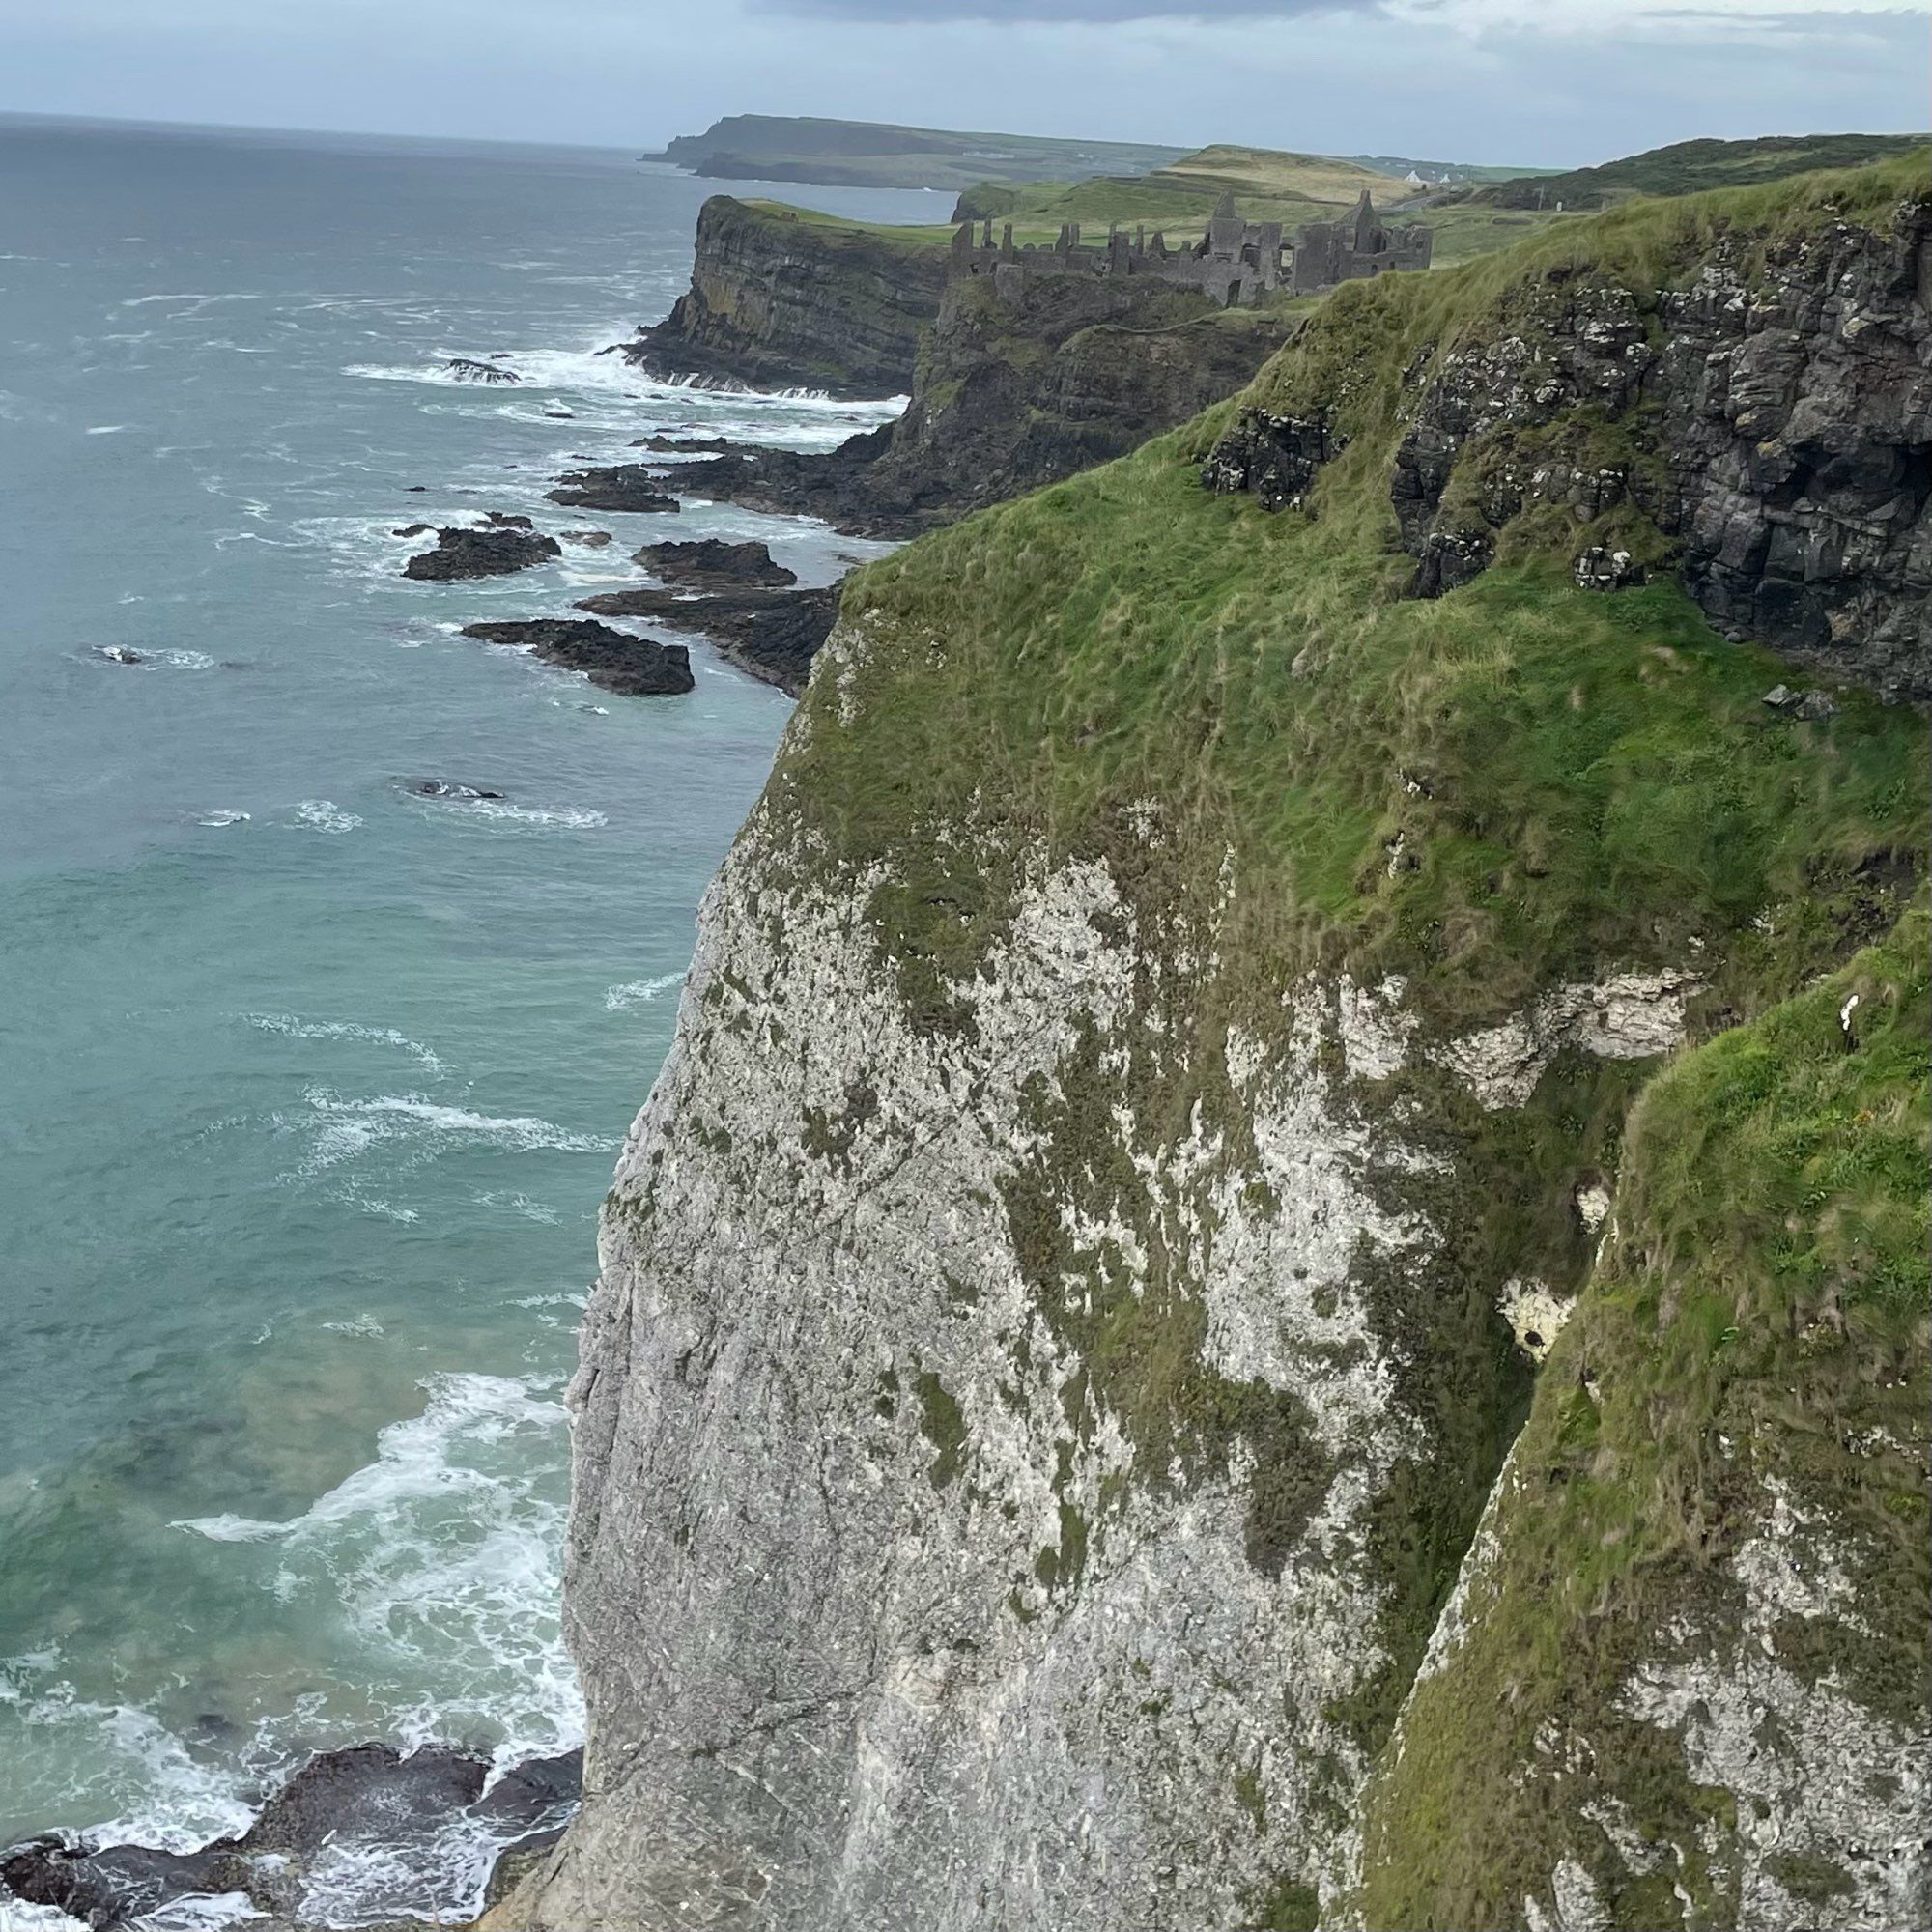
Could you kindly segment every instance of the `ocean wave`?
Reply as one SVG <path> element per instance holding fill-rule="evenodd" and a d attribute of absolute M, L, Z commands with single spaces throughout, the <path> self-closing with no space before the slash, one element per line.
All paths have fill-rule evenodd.
<path fill-rule="evenodd" d="M 364 823 L 358 814 L 340 810 L 329 800 L 303 800 L 295 807 L 297 823 L 329 835 L 347 834 Z"/>
<path fill-rule="evenodd" d="M 651 979 L 623 983 L 607 988 L 604 998 L 605 1009 L 614 1012 L 627 1010 L 636 1006 L 652 1002 L 666 992 L 681 985 L 686 975 L 681 971 Z"/>
<path fill-rule="evenodd" d="M 324 1321 L 321 1325 L 325 1331 L 371 1339 L 383 1337 L 386 1332 L 383 1324 L 371 1314 L 364 1312 L 351 1319 L 341 1321 Z"/>
<path fill-rule="evenodd" d="M 420 1094 L 348 1100 L 327 1090 L 315 1087 L 302 1095 L 312 1113 L 302 1124 L 314 1133 L 310 1151 L 296 1173 L 305 1179 L 344 1163 L 379 1144 L 403 1139 L 421 1139 L 478 1142 L 510 1151 L 614 1152 L 618 1144 L 609 1137 L 580 1133 L 534 1116 L 497 1117 L 437 1102 Z"/>
<path fill-rule="evenodd" d="M 524 808 L 494 800 L 475 799 L 436 802 L 449 814 L 485 818 L 489 820 L 575 829 L 591 829 L 609 825 L 608 814 L 596 810 L 560 808 L 553 809 Z"/>
<path fill-rule="evenodd" d="M 319 1746 L 383 1734 L 402 1748 L 494 1739 L 493 1776 L 526 1759 L 572 1749 L 583 1737 L 583 1706 L 561 1637 L 558 1586 L 570 1445 L 558 1378 L 439 1372 L 421 1381 L 422 1410 L 379 1431 L 373 1459 L 286 1520 L 225 1515 L 177 1520 L 175 1529 L 225 1547 L 287 1618 L 322 1614 L 340 1624 L 343 1666 L 363 1690 L 346 1738 L 320 1692 L 298 1697 L 296 1709 L 262 1718 L 218 1754 L 191 1747 L 148 1711 L 78 1697 L 55 1650 L 0 1661 L 0 1703 L 74 1780 L 49 1795 L 83 1818 L 91 1801 L 124 1807 L 85 1835 L 102 1845 L 140 1844 L 182 1853 L 249 1828 L 262 1799 Z M 412 1915 L 438 1923 L 473 1918 L 502 1841 L 478 1818 L 454 1816 L 426 1838 L 412 1834 L 406 1863 L 379 1835 L 341 1836 L 307 1867 L 299 1909 L 303 1921 L 346 1928 Z M 146 1932 L 210 1932 L 242 1919 L 234 1894 L 180 1903 L 140 1920 Z M 0 1910 L 0 1932 L 63 1932 L 73 1922 L 9 1904 Z M 105 1788 L 97 1768 L 104 1757 L 115 1769 Z"/>
<path fill-rule="evenodd" d="M 409 1054 L 431 1072 L 440 1074 L 444 1069 L 442 1061 L 430 1046 L 407 1037 L 397 1029 L 372 1027 L 360 1023 L 341 1021 L 309 1021 L 293 1014 L 248 1013 L 241 1016 L 246 1024 L 259 1030 L 288 1037 L 309 1040 L 353 1040 L 392 1046 Z"/>
<path fill-rule="evenodd" d="M 557 1586 L 568 1444 L 565 1411 L 551 1379 L 439 1372 L 419 1384 L 427 1398 L 422 1413 L 389 1424 L 377 1435 L 377 1456 L 291 1520 L 272 1520 L 228 1514 L 180 1520 L 173 1526 L 214 1542 L 281 1546 L 281 1561 L 263 1585 L 284 1603 L 305 1598 L 339 1603 L 354 1634 L 386 1661 L 440 1675 L 450 1660 L 469 1661 L 462 1690 L 426 1707 L 391 1714 L 404 1747 L 463 1735 L 470 1723 L 485 1723 L 502 1734 L 494 1757 L 499 1767 L 571 1747 L 582 1737 L 582 1707 L 558 1627 Z M 474 1665 L 477 1659 L 496 1665 L 496 1682 Z"/>
<path fill-rule="evenodd" d="M 123 433 L 132 426 L 126 424 L 105 424 L 86 427 L 83 434 L 92 437 L 108 436 Z"/>
<path fill-rule="evenodd" d="M 225 827 L 233 824 L 250 822 L 251 814 L 244 810 L 218 809 L 208 811 L 196 818 L 195 823 L 205 827 Z"/>
<path fill-rule="evenodd" d="M 560 1224 L 561 1216 L 557 1209 L 524 1193 L 496 1191 L 473 1194 L 470 1198 L 474 1204 L 481 1207 L 505 1209 L 530 1221 L 551 1225 Z M 518 1306 L 530 1305 L 519 1301 Z"/>
<path fill-rule="evenodd" d="M 7 1897 L 0 1897 L 0 1932 L 75 1932 L 75 1928 L 86 1929 L 87 1921 L 71 1918 L 54 1906 L 35 1904 Z"/>
<path fill-rule="evenodd" d="M 88 1838 L 104 1845 L 140 1844 L 173 1852 L 190 1851 L 215 1837 L 245 1830 L 254 1813 L 242 1779 L 230 1769 L 201 1761 L 152 1713 L 131 1705 L 94 1700 L 80 1695 L 67 1676 L 61 1653 L 50 1648 L 0 1661 L 0 1699 L 18 1727 L 14 1745 L 53 1767 L 56 1776 L 44 1793 L 48 1805 L 120 1804 L 123 1808 L 88 1830 Z M 106 1757 L 116 1769 L 106 1791 L 80 1765 Z"/>

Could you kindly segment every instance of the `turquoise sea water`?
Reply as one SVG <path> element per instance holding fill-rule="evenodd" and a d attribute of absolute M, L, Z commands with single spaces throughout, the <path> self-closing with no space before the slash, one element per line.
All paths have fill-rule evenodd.
<path fill-rule="evenodd" d="M 559 1402 L 612 1156 L 667 1049 L 698 896 L 761 782 L 789 703 L 694 644 L 695 695 L 639 702 L 451 633 L 478 615 L 552 615 L 593 588 L 643 580 L 629 551 L 665 535 L 761 535 L 810 582 L 867 550 L 811 525 L 700 505 L 674 519 L 558 511 L 542 493 L 573 457 L 617 461 L 632 437 L 685 427 L 820 447 L 884 418 L 885 408 L 699 393 L 648 384 L 596 350 L 665 311 L 685 281 L 701 185 L 613 154 L 0 121 L 0 1841 L 56 1824 L 183 1846 L 239 1823 L 266 1781 L 321 1744 L 436 1736 L 517 1757 L 574 1742 L 582 1717 L 556 1630 L 556 1565 L 568 1454 Z M 618 539 L 517 578 L 477 584 L 407 584 L 395 526 L 492 509 Z M 814 190 L 819 203 L 878 218 L 932 218 L 932 196 Z M 451 384 L 443 359 L 504 351 L 526 382 L 499 389 Z M 501 791 L 500 802 L 415 798 L 403 783 L 431 776 Z"/>

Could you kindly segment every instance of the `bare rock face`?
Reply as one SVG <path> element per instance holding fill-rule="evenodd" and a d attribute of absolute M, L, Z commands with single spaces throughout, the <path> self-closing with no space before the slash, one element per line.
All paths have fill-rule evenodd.
<path fill-rule="evenodd" d="M 1361 1767 L 1327 1707 L 1377 1671 L 1371 1579 L 1351 1557 L 1381 1479 L 1415 1425 L 1388 1404 L 1381 1339 L 1345 1279 L 1362 1245 L 1394 1257 L 1430 1235 L 1381 1208 L 1357 1176 L 1366 1144 L 1330 1102 L 1314 1049 L 1274 1066 L 1229 1046 L 1255 1121 L 1252 1159 L 1232 1165 L 1205 1130 L 1145 1144 L 1141 1187 L 1201 1266 L 1211 1222 L 1223 1264 L 1199 1276 L 1202 1394 L 1299 1456 L 1257 1502 L 1246 1448 L 1170 1445 L 1195 1474 L 1096 1536 L 1103 1499 L 1132 1483 L 1138 1452 L 1119 1415 L 1098 1406 L 1074 1430 L 1085 1385 L 1075 1309 L 1044 1304 L 1016 1203 L 1041 1190 L 1040 1105 L 1072 1065 L 1158 1025 L 1166 1003 L 1105 867 L 1037 872 L 992 975 L 967 993 L 971 1025 L 922 1033 L 841 898 L 798 883 L 782 825 L 757 820 L 711 894 L 672 1058 L 632 1137 L 603 1231 L 603 1266 L 573 1395 L 579 1444 L 567 1602 L 595 1723 L 586 1775 L 593 1801 L 547 1871 L 499 1922 L 534 1926 L 1191 1927 L 1230 1922 L 1282 1880 L 1235 1790 L 1283 1816 L 1346 1803 Z M 1256 1206 L 1270 1180 L 1292 1204 L 1273 1221 Z M 1289 1877 L 1312 1888 L 1322 1865 L 1313 1851 Z M 1074 1240 L 1132 1239 L 1096 1220 Z M 1319 1358 L 1350 1366 L 1314 1379 L 1299 1366 Z M 1208 1786 L 1231 1792 L 1217 1814 L 1195 1802 Z"/>
<path fill-rule="evenodd" d="M 696 686 L 686 647 L 636 637 L 585 619 L 539 619 L 535 620 L 480 622 L 464 627 L 462 635 L 487 642 L 524 646 L 547 663 L 585 673 L 590 683 L 622 696 L 682 695 Z"/>
<path fill-rule="evenodd" d="M 548 561 L 562 554 L 558 541 L 536 531 L 527 519 L 494 514 L 482 528 L 457 526 L 439 529 L 437 548 L 410 557 L 403 574 L 409 579 L 421 582 L 445 582 L 510 574 Z M 429 526 L 419 526 L 403 534 L 423 532 Z"/>
<path fill-rule="evenodd" d="M 1932 203 L 1917 202 L 1884 231 L 1839 223 L 1797 241 L 1764 242 L 1762 269 L 1747 266 L 1756 237 L 1719 242 L 1679 287 L 1646 293 L 1561 267 L 1515 293 L 1485 338 L 1439 355 L 1426 349 L 1405 376 L 1404 433 L 1388 484 L 1403 546 L 1418 558 L 1415 593 L 1438 596 L 1490 566 L 1499 533 L 1529 509 L 1556 507 L 1583 526 L 1621 513 L 1644 517 L 1662 534 L 1683 583 L 1718 627 L 1761 640 L 1798 663 L 1894 698 L 1932 700 L 1932 332 L 1924 263 L 1932 242 Z M 1203 471 L 1209 488 L 1252 491 L 1272 508 L 1301 504 L 1318 469 L 1346 443 L 1327 411 L 1309 413 L 1246 412 Z M 1600 543 L 1577 555 L 1577 581 L 1605 590 L 1643 580 L 1643 563 Z"/>
<path fill-rule="evenodd" d="M 669 542 L 644 546 L 633 557 L 667 584 L 698 589 L 790 586 L 798 582 L 796 573 L 775 562 L 766 544 L 754 541 L 734 544 L 714 538 L 688 542 Z"/>
<path fill-rule="evenodd" d="M 798 589 L 739 588 L 694 595 L 652 589 L 600 593 L 581 601 L 579 609 L 600 615 L 641 618 L 704 637 L 741 669 L 796 696 L 802 692 L 814 658 L 833 628 L 838 606 L 838 588 L 834 585 Z"/>
<path fill-rule="evenodd" d="M 635 464 L 587 469 L 567 473 L 558 479 L 558 486 L 547 494 L 550 499 L 561 505 L 609 512 L 625 512 L 642 514 L 674 513 L 681 508 L 677 498 L 660 488 L 663 479 L 656 472 Z"/>
<path fill-rule="evenodd" d="M 699 213 L 692 284 L 665 321 L 639 332 L 624 349 L 625 359 L 648 374 L 674 377 L 707 386 L 778 390 L 804 388 L 854 399 L 892 396 L 908 390 L 916 369 L 920 334 L 937 312 L 947 271 L 946 250 L 873 229 L 801 218 L 794 211 L 753 207 L 726 194 L 708 198 Z"/>

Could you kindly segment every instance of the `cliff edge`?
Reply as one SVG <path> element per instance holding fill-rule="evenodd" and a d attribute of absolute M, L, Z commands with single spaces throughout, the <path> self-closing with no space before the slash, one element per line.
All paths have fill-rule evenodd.
<path fill-rule="evenodd" d="M 944 530 L 854 576 L 765 793 L 709 895 L 672 1054 L 628 1142 L 606 1211 L 580 1376 L 566 1612 L 591 1712 L 582 1813 L 495 1923 L 524 1927 L 1414 1929 L 1897 1931 L 1925 1922 L 1927 1298 L 1923 719 L 1872 694 L 1912 688 L 1928 372 L 1922 170 L 1915 164 L 1618 213 L 1505 257 L 1346 291 L 1233 405 L 1116 463 Z M 1763 516 L 1885 469 L 1904 497 L 1815 606 L 1832 636 L 1779 634 L 1780 597 L 1723 606 L 1739 642 L 1708 622 L 1692 505 L 1739 455 L 1739 418 L 1591 376 L 1669 364 L 1675 318 L 1709 291 L 1794 337 L 1776 367 L 1847 369 L 1835 424 L 1775 430 L 1805 485 Z M 1788 302 L 1792 247 L 1810 262 L 1897 264 L 1878 298 Z M 1475 368 L 1515 370 L 1520 416 L 1480 417 Z M 1435 537 L 1484 537 L 1479 569 L 1424 575 Z M 1834 689 L 1767 705 L 1798 663 L 1831 667 Z"/>
<path fill-rule="evenodd" d="M 714 386 L 818 390 L 842 398 L 879 398 L 906 392 L 915 373 L 920 333 L 935 317 L 946 279 L 947 252 L 923 235 L 898 236 L 887 227 L 842 221 L 805 211 L 714 195 L 699 210 L 692 285 L 665 321 L 642 330 L 623 351 L 627 359 L 645 373 Z"/>

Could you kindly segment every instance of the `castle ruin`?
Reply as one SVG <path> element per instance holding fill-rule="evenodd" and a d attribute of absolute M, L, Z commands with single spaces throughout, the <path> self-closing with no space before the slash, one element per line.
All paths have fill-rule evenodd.
<path fill-rule="evenodd" d="M 1054 243 L 1015 245 L 1012 222 L 1006 222 L 995 243 L 992 219 L 959 224 L 951 245 L 951 273 L 991 276 L 1001 299 L 1016 302 L 1030 273 L 1143 277 L 1200 292 L 1220 306 L 1252 306 L 1285 285 L 1298 295 L 1387 271 L 1428 268 L 1433 246 L 1433 232 L 1421 226 L 1391 230 L 1380 225 L 1366 189 L 1350 220 L 1306 224 L 1287 245 L 1280 222 L 1247 223 L 1240 218 L 1232 192 L 1222 196 L 1199 243 L 1171 250 L 1162 231 L 1110 229 L 1104 245 L 1083 242 L 1079 223 L 1063 224 Z"/>
<path fill-rule="evenodd" d="M 1390 229 L 1378 222 L 1369 190 L 1365 187 L 1352 213 L 1346 221 L 1306 223 L 1295 236 L 1290 282 L 1293 294 L 1311 294 L 1349 280 L 1369 278 L 1383 272 L 1427 270 L 1433 256 L 1433 230 L 1423 225 Z"/>

